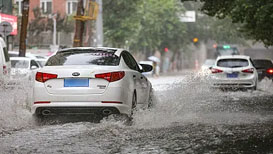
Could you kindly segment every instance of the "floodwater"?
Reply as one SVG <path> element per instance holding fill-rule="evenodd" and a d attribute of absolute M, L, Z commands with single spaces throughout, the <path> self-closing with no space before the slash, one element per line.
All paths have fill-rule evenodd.
<path fill-rule="evenodd" d="M 29 103 L 31 99 L 31 87 L 29 83 L 24 81 L 18 81 L 19 86 L 12 86 L 7 88 L 7 84 L 2 86 L 0 94 L 0 153 L 113 153 L 184 153 L 272 153 L 273 135 L 273 86 L 270 80 L 266 79 L 259 83 L 257 91 L 223 91 L 211 89 L 207 80 L 194 75 L 182 75 L 154 78 L 150 78 L 154 88 L 154 108 L 147 110 L 139 110 L 134 114 L 132 124 L 128 125 L 121 121 L 117 121 L 111 118 L 105 119 L 98 123 L 84 122 L 53 124 L 38 126 L 33 122 L 29 109 Z"/>

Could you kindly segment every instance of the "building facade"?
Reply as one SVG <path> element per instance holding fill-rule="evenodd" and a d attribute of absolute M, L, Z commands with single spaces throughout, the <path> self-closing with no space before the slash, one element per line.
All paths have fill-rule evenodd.
<path fill-rule="evenodd" d="M 34 15 L 33 10 L 36 8 L 40 8 L 42 14 L 46 16 L 47 15 L 59 14 L 62 16 L 75 14 L 76 13 L 77 5 L 78 0 L 30 0 L 29 9 L 30 10 L 29 15 L 29 19 L 30 21 L 34 19 Z M 22 4 L 23 0 L 14 0 L 15 5 L 16 3 L 17 9 L 17 14 L 20 15 L 22 14 Z"/>

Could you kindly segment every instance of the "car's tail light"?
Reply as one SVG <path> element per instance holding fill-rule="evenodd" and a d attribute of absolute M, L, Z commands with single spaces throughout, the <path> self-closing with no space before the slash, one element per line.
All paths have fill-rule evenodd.
<path fill-rule="evenodd" d="M 273 68 L 270 68 L 269 70 L 268 68 L 266 72 L 269 74 L 273 74 Z"/>
<path fill-rule="evenodd" d="M 7 67 L 8 66 L 3 65 L 3 73 L 4 75 L 8 74 Z"/>
<path fill-rule="evenodd" d="M 242 72 L 247 73 L 253 73 L 255 71 L 253 70 L 255 69 L 252 68 L 248 69 L 242 70 Z"/>
<path fill-rule="evenodd" d="M 117 81 L 121 79 L 125 76 L 125 72 L 124 71 L 120 71 L 118 72 L 110 72 L 106 73 L 98 74 L 95 75 L 96 78 L 101 78 L 106 80 L 110 82 L 112 82 Z"/>
<path fill-rule="evenodd" d="M 36 79 L 35 77 L 36 81 L 40 82 L 44 82 L 43 83 L 50 79 L 54 79 L 58 77 L 58 75 L 54 74 L 47 73 L 37 72 L 36 75 Z"/>
<path fill-rule="evenodd" d="M 39 102 L 34 102 L 34 104 L 49 104 L 51 102 L 47 101 L 37 101 Z"/>
<path fill-rule="evenodd" d="M 122 104 L 122 102 L 114 101 L 102 101 L 102 103 L 111 103 L 118 104 Z"/>
<path fill-rule="evenodd" d="M 215 68 L 211 68 L 211 73 L 219 73 L 223 72 L 223 70 L 217 69 Z"/>

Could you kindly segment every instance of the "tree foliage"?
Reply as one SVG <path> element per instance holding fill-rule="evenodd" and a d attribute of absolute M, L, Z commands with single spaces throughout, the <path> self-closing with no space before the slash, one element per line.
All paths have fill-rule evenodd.
<path fill-rule="evenodd" d="M 137 0 L 139 1 L 131 0 L 105 0 L 103 6 L 104 10 L 103 14 L 104 22 L 104 30 L 105 40 L 106 44 L 111 45 L 118 47 L 123 47 L 130 44 L 130 48 L 137 51 L 146 50 L 153 51 L 157 49 L 163 51 L 163 47 L 167 47 L 176 49 L 182 46 L 185 39 L 184 35 L 186 30 L 185 25 L 179 21 L 178 14 L 181 9 L 177 0 Z"/>
<path fill-rule="evenodd" d="M 245 39 L 243 33 L 239 32 L 238 30 L 241 25 L 242 24 L 235 23 L 237 24 L 231 22 L 230 18 L 218 19 L 201 13 L 199 9 L 201 7 L 201 3 L 189 2 L 184 2 L 183 4 L 186 9 L 189 10 L 194 10 L 196 13 L 196 22 L 192 23 L 186 23 L 187 27 L 187 36 L 191 39 L 192 39 L 196 37 L 200 40 L 198 41 L 203 41 L 205 42 L 209 40 L 213 40 L 218 43 L 223 44 L 221 43 L 234 44 L 245 44 Z"/>
<path fill-rule="evenodd" d="M 233 23 L 241 23 L 239 30 L 244 32 L 248 36 L 258 41 L 262 41 L 267 46 L 273 45 L 273 16 L 272 12 L 273 8 L 273 1 L 269 0 L 199 0 L 204 3 L 201 8 L 201 11 L 210 16 L 215 16 L 218 18 L 222 19 L 226 18 L 230 18 Z M 182 2 L 187 1 L 199 1 L 197 0 L 181 0 Z"/>

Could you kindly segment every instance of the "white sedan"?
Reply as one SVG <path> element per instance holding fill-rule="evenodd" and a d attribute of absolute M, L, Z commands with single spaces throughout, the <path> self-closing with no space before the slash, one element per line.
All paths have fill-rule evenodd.
<path fill-rule="evenodd" d="M 104 116 L 107 116 L 111 114 L 120 114 L 131 115 L 133 110 L 137 104 L 141 104 L 149 106 L 151 102 L 151 93 L 152 87 L 150 82 L 141 72 L 148 72 L 152 70 L 152 66 L 142 64 L 142 69 L 140 69 L 138 64 L 133 57 L 128 51 L 122 49 L 112 48 L 79 47 L 77 48 L 73 48 L 63 49 L 59 51 L 54 55 L 49 58 L 45 66 L 37 72 L 34 86 L 32 112 L 36 117 L 42 117 L 52 115 L 77 114 L 100 114 Z"/>
<path fill-rule="evenodd" d="M 249 56 L 237 55 L 231 55 L 227 56 L 222 56 L 218 57 L 215 64 L 211 69 L 211 75 L 212 81 L 215 87 L 228 87 L 245 88 L 249 88 L 255 90 L 256 90 L 257 87 L 258 75 L 256 70 L 252 63 L 252 61 Z"/>
<path fill-rule="evenodd" d="M 26 79 L 31 80 L 35 74 L 38 69 L 42 67 L 34 60 L 30 58 L 24 57 L 10 57 L 11 65 L 11 78 L 14 79 Z"/>

